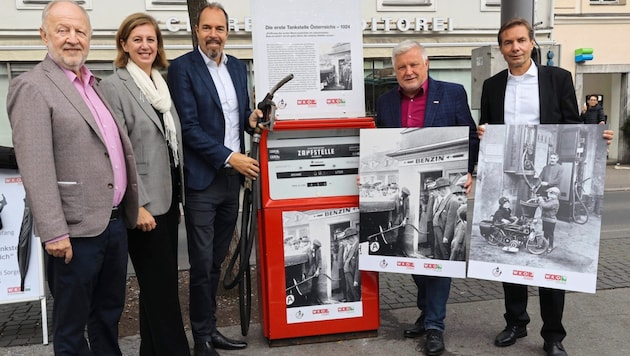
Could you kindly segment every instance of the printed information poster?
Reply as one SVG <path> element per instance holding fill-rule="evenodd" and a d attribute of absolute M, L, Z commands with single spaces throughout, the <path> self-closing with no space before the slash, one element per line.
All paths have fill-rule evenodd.
<path fill-rule="evenodd" d="M 41 247 L 38 239 L 33 236 L 33 222 L 31 214 L 25 211 L 25 193 L 18 170 L 0 169 L 0 304 L 21 301 L 39 300 L 43 292 L 41 288 Z"/>
<path fill-rule="evenodd" d="M 359 211 L 357 207 L 304 211 L 285 211 L 282 216 L 283 222 L 287 317 L 287 324 L 359 317 L 363 316 L 363 305 L 361 301 L 361 274 L 358 267 L 359 235 L 358 237 Z"/>
<path fill-rule="evenodd" d="M 592 293 L 596 292 L 596 285 L 607 147 L 603 135 L 604 125 L 488 125 L 481 141 L 475 190 L 475 202 L 468 273 L 469 277 L 527 285 Z"/>
<path fill-rule="evenodd" d="M 466 253 L 467 201 L 463 185 L 467 179 L 469 127 L 431 127 L 427 128 L 387 129 L 360 129 L 360 177 L 359 200 L 361 229 L 360 270 L 464 278 L 466 273 Z"/>
<path fill-rule="evenodd" d="M 361 8 L 359 0 L 349 0 L 345 1 L 325 0 L 310 2 L 291 0 L 253 0 L 251 4 L 252 22 L 252 33 L 257 101 L 261 100 L 267 92 L 290 73 L 295 77 L 277 91 L 274 97 L 277 119 L 352 118 L 365 116 L 363 73 L 363 50 Z"/>

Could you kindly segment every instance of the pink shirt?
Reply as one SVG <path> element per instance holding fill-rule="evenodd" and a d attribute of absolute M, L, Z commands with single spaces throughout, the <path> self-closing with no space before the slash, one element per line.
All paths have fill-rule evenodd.
<path fill-rule="evenodd" d="M 425 94 L 428 89 L 428 79 L 421 86 L 420 91 L 412 98 L 401 94 L 402 99 L 401 106 L 401 127 L 415 127 L 420 128 L 424 127 L 424 120 L 427 98 Z"/>
<path fill-rule="evenodd" d="M 75 73 L 64 68 L 62 69 L 79 93 L 93 115 L 106 146 L 113 170 L 114 176 L 114 194 L 112 206 L 118 206 L 121 202 L 125 192 L 127 184 L 126 164 L 119 132 L 116 124 L 112 115 L 96 92 L 92 86 L 95 80 L 94 76 L 86 66 L 81 66 L 81 79 L 78 78 Z"/>

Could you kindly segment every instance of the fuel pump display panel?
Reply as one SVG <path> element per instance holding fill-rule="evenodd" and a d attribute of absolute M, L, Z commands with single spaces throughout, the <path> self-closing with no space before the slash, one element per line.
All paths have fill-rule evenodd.
<path fill-rule="evenodd" d="M 359 164 L 359 136 L 339 136 L 337 137 L 323 137 L 268 140 L 268 164 L 270 197 L 274 200 L 341 196 L 358 195 L 358 189 L 356 180 Z"/>

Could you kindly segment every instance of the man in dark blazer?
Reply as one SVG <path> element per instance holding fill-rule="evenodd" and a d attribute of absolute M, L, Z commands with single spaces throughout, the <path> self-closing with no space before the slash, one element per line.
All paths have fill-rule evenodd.
<path fill-rule="evenodd" d="M 246 347 L 247 343 L 226 338 L 216 328 L 216 294 L 221 272 L 221 264 L 226 256 L 234 231 L 238 213 L 240 187 L 244 177 L 256 179 L 259 171 L 258 162 L 244 154 L 244 130 L 252 134 L 262 113 L 258 110 L 252 112 L 249 106 L 246 66 L 235 57 L 224 54 L 224 46 L 228 36 L 228 15 L 219 3 L 210 3 L 201 10 L 195 29 L 199 44 L 198 48 L 174 60 L 169 68 L 168 83 L 172 98 L 180 117 L 184 147 L 185 199 L 185 219 L 188 236 L 188 249 L 190 266 L 190 318 L 195 346 L 194 355 L 216 355 L 216 349 L 241 349 Z"/>
<path fill-rule="evenodd" d="M 398 86 L 378 97 L 376 107 L 377 111 L 376 124 L 377 128 L 399 127 L 468 126 L 470 130 L 468 179 L 466 185 L 468 192 L 472 182 L 472 174 L 476 160 L 479 142 L 475 123 L 472 118 L 465 90 L 462 85 L 434 80 L 428 75 L 429 61 L 424 47 L 416 41 L 406 40 L 395 46 L 392 52 L 392 62 L 396 75 Z M 451 279 L 441 277 L 413 275 L 414 281 L 418 287 L 417 305 L 422 312 L 412 327 L 404 331 L 405 337 L 417 337 L 428 333 L 425 348 L 428 355 L 440 355 L 445 351 L 443 333 L 445 328 L 446 304 L 449 296 Z"/>
<path fill-rule="evenodd" d="M 483 136 L 486 124 L 564 124 L 581 123 L 578 113 L 577 101 L 571 75 L 568 71 L 555 67 L 537 66 L 530 56 L 535 45 L 533 30 L 528 21 L 521 18 L 513 18 L 501 26 L 498 35 L 499 47 L 509 68 L 484 81 L 482 93 L 480 124 L 478 130 L 479 138 Z M 543 323 L 541 334 L 544 340 L 543 348 L 549 356 L 567 355 L 561 340 L 567 335 L 562 323 L 565 295 L 565 291 L 541 287 L 538 292 Z M 506 328 L 495 337 L 495 345 L 501 347 L 512 345 L 519 338 L 527 336 L 526 326 L 530 320 L 526 310 L 528 297 L 527 286 L 508 283 L 503 283 L 505 298 L 505 311 Z M 613 132 L 606 129 L 603 138 L 609 140 L 613 138 Z M 516 112 L 517 103 L 526 103 L 530 105 L 521 105 Z"/>
<path fill-rule="evenodd" d="M 72 1 L 62 0 L 49 3 L 45 8 L 40 35 L 48 50 L 46 58 L 31 70 L 15 78 L 10 85 L 7 104 L 16 156 L 29 204 L 33 213 L 36 229 L 48 254 L 48 282 L 53 298 L 53 337 L 55 354 L 88 354 L 121 355 L 118 343 L 118 323 L 124 307 L 127 267 L 127 228 L 133 228 L 137 220 L 138 206 L 135 160 L 129 139 L 94 85 L 96 79 L 84 64 L 89 51 L 91 28 L 88 16 L 84 9 Z M 89 342 L 83 337 L 86 326 Z"/>

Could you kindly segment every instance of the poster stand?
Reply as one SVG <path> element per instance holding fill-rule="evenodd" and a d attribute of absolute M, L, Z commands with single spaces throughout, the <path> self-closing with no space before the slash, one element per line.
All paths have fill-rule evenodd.
<path fill-rule="evenodd" d="M 48 345 L 47 302 L 45 292 L 43 262 L 43 254 L 40 239 L 31 232 L 28 236 L 30 240 L 27 248 L 28 252 L 22 252 L 23 256 L 26 256 L 26 261 L 22 261 L 22 273 L 18 262 L 21 251 L 18 246 L 24 212 L 25 193 L 19 171 L 15 169 L 0 169 L 0 200 L 4 201 L 1 210 L 2 227 L 0 231 L 0 283 L 0 304 L 18 303 L 39 301 L 41 309 L 42 330 L 43 344 Z M 20 281 L 24 273 L 24 282 Z"/>

